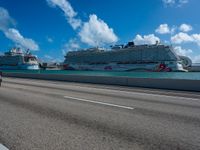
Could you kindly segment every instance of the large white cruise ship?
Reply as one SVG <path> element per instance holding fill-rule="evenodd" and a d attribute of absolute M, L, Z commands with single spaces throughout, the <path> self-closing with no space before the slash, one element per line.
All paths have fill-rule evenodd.
<path fill-rule="evenodd" d="M 134 42 L 130 42 L 126 45 L 117 45 L 113 46 L 111 50 L 105 50 L 98 48 L 94 48 L 83 50 L 75 51 L 71 51 L 66 54 L 63 66 L 65 70 L 85 70 L 106 71 L 150 71 L 157 72 L 184 71 L 188 71 L 184 69 L 184 68 L 191 64 L 189 58 L 178 56 L 175 52 L 172 46 L 168 46 L 159 44 L 151 45 L 135 45 Z"/>
<path fill-rule="evenodd" d="M 19 48 L 14 48 L 9 51 L 10 52 L 5 52 L 5 54 L 0 56 L 0 70 L 37 70 L 39 69 L 39 65 L 37 57 L 33 55 L 29 52 L 28 51 L 25 53 Z"/>

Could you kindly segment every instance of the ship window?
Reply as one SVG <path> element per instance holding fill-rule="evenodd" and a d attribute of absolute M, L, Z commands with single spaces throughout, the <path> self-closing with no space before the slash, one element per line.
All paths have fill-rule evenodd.
<path fill-rule="evenodd" d="M 35 61 L 35 59 L 34 58 L 30 58 L 31 61 Z"/>
<path fill-rule="evenodd" d="M 33 61 L 37 60 L 33 57 L 25 57 L 24 60 L 26 62 Z"/>

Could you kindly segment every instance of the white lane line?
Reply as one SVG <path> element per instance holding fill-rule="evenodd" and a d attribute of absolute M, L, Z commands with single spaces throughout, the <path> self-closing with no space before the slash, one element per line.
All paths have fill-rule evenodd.
<path fill-rule="evenodd" d="M 67 96 L 64 96 L 64 98 L 71 99 L 79 101 L 91 103 L 103 105 L 115 107 L 126 109 L 132 110 L 135 108 L 126 106 L 121 105 L 117 105 L 115 104 L 102 102 L 90 100 L 79 98 Z"/>
<path fill-rule="evenodd" d="M 10 150 L 7 148 L 1 144 L 0 145 L 0 150 Z"/>
<path fill-rule="evenodd" d="M 200 99 L 196 98 L 192 98 L 180 96 L 171 95 L 159 94 L 161 93 L 155 94 L 142 92 L 128 91 L 119 90 L 111 89 L 105 89 L 93 87 L 92 88 L 90 87 L 83 87 L 71 85 L 73 87 L 79 89 L 88 89 L 88 91 L 94 91 L 94 89 L 98 91 L 106 92 L 110 92 L 110 93 L 112 92 L 120 94 L 119 93 L 129 94 L 135 96 L 135 94 L 142 96 L 148 96 L 146 97 L 150 96 L 160 98 L 166 97 L 164 98 L 170 98 L 172 100 L 176 99 L 178 100 L 193 101 L 199 101 L 200 103 Z M 168 94 L 167 92 L 166 94 Z"/>
<path fill-rule="evenodd" d="M 180 96 L 173 96 L 157 93 L 159 94 L 154 94 L 142 92 L 126 91 L 121 90 L 109 89 L 105 89 L 93 87 L 91 88 L 92 87 L 82 86 L 70 85 L 70 89 L 72 87 L 79 89 L 86 89 L 90 91 L 94 91 L 94 89 L 98 91 L 112 92 L 116 93 L 117 92 L 118 94 L 121 93 L 134 95 L 135 94 L 142 96 L 150 96 L 160 98 L 166 97 L 164 98 L 170 98 L 172 100 L 176 99 L 177 100 L 192 101 L 199 101 L 200 103 L 200 99 L 196 98 L 192 98 Z M 152 90 L 147 90 L 150 91 Z M 36 83 L 35 85 L 37 85 Z M 167 92 L 166 94 L 168 94 Z"/>

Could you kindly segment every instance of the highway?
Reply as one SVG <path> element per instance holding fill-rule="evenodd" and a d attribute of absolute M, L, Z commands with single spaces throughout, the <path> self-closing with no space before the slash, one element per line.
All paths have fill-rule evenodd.
<path fill-rule="evenodd" d="M 3 78 L 2 87 L 0 87 L 0 143 L 10 150 L 103 150 L 200 150 L 200 93 L 196 92 L 175 91 L 154 89 L 136 88 L 117 86 L 102 85 L 40 80 L 9 78 Z"/>

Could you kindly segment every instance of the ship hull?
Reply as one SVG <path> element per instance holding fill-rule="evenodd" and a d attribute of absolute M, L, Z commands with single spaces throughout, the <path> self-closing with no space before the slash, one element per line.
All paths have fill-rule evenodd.
<path fill-rule="evenodd" d="M 22 64 L 24 65 L 19 65 L 13 66 L 9 65 L 11 66 L 7 65 L 0 66 L 0 70 L 39 70 L 40 69 L 38 65 L 32 65 Z"/>
<path fill-rule="evenodd" d="M 102 64 L 96 65 L 78 64 L 64 64 L 64 70 L 83 70 L 100 71 L 135 71 L 153 72 L 172 72 L 170 71 L 177 72 L 186 72 L 186 70 L 177 62 L 178 63 L 168 64 L 159 63 L 143 64 L 108 64 L 104 65 Z"/>

